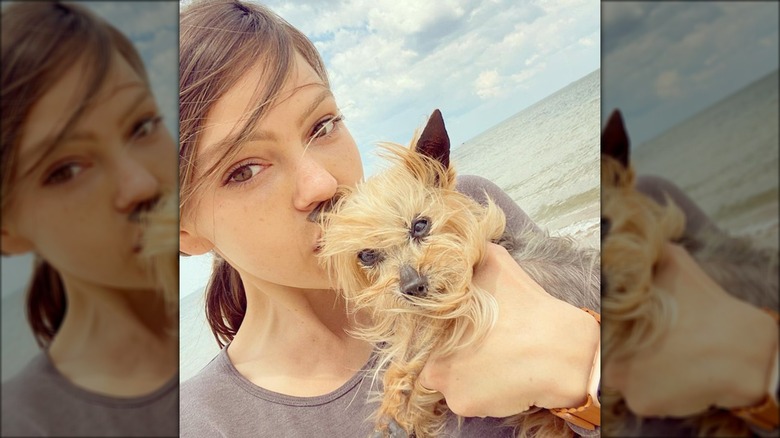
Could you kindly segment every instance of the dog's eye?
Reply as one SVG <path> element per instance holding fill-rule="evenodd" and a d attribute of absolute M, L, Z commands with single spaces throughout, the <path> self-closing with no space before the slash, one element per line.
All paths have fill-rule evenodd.
<path fill-rule="evenodd" d="M 371 249 L 363 249 L 358 254 L 358 258 L 360 262 L 363 266 L 370 267 L 375 265 L 380 262 L 383 258 L 381 253 L 375 250 Z"/>
<path fill-rule="evenodd" d="M 410 231 L 411 237 L 418 239 L 427 236 L 430 230 L 430 220 L 426 217 L 419 217 L 413 221 Z"/>

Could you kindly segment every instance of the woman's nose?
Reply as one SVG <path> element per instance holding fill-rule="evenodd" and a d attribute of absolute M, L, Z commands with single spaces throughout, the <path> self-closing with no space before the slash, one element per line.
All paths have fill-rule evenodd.
<path fill-rule="evenodd" d="M 132 213 L 138 204 L 145 202 L 158 196 L 160 191 L 160 183 L 153 173 L 142 162 L 125 156 L 118 165 L 118 172 L 117 177 L 118 189 L 115 201 L 115 207 L 122 213 Z"/>
<path fill-rule="evenodd" d="M 338 184 L 331 172 L 315 159 L 305 154 L 300 160 L 298 168 L 294 198 L 294 205 L 296 209 L 303 211 L 308 211 L 314 208 L 320 203 L 331 198 L 335 195 Z"/>

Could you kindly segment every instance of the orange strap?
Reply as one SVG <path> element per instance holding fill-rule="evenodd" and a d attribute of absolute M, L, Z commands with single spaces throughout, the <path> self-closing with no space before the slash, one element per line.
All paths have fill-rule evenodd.
<path fill-rule="evenodd" d="M 777 428 L 780 423 L 780 412 L 776 395 L 778 383 L 778 362 L 780 359 L 780 351 L 775 355 L 775 359 L 770 374 L 769 386 L 765 398 L 756 406 L 732 409 L 731 413 L 750 424 L 766 430 L 772 430 Z M 780 316 L 776 311 L 766 308 L 762 309 L 769 314 L 780 324 Z"/>
<path fill-rule="evenodd" d="M 586 401 L 584 405 L 573 408 L 558 408 L 550 409 L 551 413 L 575 425 L 588 430 L 595 430 L 601 423 L 601 410 L 600 403 L 598 399 L 598 392 L 600 380 L 600 340 L 594 358 L 588 384 L 588 391 Z M 600 314 L 592 310 L 585 308 L 581 308 L 593 317 L 600 325 L 601 321 Z"/>

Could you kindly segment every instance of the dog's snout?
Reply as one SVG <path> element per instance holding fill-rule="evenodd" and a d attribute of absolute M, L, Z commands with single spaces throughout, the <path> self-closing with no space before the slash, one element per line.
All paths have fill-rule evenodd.
<path fill-rule="evenodd" d="M 428 281 L 426 276 L 420 274 L 413 268 L 409 265 L 403 265 L 400 270 L 400 281 L 399 285 L 401 292 L 405 295 L 420 297 L 427 295 L 428 289 Z"/>

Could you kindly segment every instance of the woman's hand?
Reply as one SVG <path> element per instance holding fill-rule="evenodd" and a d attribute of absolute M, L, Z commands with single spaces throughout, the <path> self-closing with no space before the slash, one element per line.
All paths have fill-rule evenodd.
<path fill-rule="evenodd" d="M 655 285 L 670 292 L 675 301 L 676 317 L 669 330 L 653 347 L 626 360 L 605 364 L 602 386 L 615 389 L 622 393 L 630 409 L 640 416 L 688 416 L 702 412 L 711 406 L 724 408 L 745 407 L 759 403 L 766 393 L 773 356 L 777 352 L 778 332 L 776 322 L 765 312 L 731 296 L 706 275 L 683 247 L 669 244 L 654 276 Z"/>
<path fill-rule="evenodd" d="M 600 334 L 600 327 L 593 317 L 580 309 L 550 296 L 522 270 L 503 247 L 490 243 L 483 263 L 476 268 L 473 280 L 476 285 L 492 294 L 498 301 L 500 311 L 496 325 L 481 344 L 457 352 L 447 357 L 432 357 L 422 371 L 420 384 L 443 393 L 451 410 L 457 414 L 469 417 L 505 417 L 522 412 L 533 406 L 548 408 L 575 407 L 584 404 L 586 397 L 586 388 Z"/>

